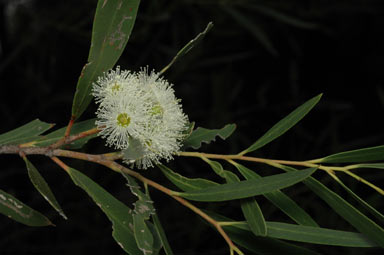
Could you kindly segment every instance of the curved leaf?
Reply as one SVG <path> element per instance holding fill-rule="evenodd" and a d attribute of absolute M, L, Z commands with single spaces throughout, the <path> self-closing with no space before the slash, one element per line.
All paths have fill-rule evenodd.
<path fill-rule="evenodd" d="M 338 153 L 316 160 L 316 162 L 323 163 L 356 163 L 374 161 L 380 160 L 384 160 L 384 145 L 373 147 L 372 147 L 354 150 Z"/>
<path fill-rule="evenodd" d="M 220 129 L 207 129 L 199 127 L 195 130 L 194 130 L 190 136 L 185 139 L 183 143 L 185 148 L 191 147 L 194 149 L 199 149 L 201 146 L 203 142 L 208 144 L 212 141 L 215 141 L 216 137 L 217 136 L 218 136 L 224 140 L 230 136 L 234 131 L 236 129 L 236 125 L 234 124 L 227 124 L 227 125 Z"/>
<path fill-rule="evenodd" d="M 173 171 L 164 165 L 159 164 L 157 165 L 162 172 L 165 176 L 169 180 L 176 186 L 182 190 L 187 192 L 192 191 L 198 190 L 211 187 L 214 186 L 218 186 L 219 184 L 215 182 L 206 179 L 196 178 L 194 179 L 185 177 Z"/>
<path fill-rule="evenodd" d="M 96 78 L 113 67 L 121 55 L 127 43 L 134 25 L 140 1 L 136 0 L 123 1 L 119 0 L 111 0 L 107 1 L 99 0 L 97 6 L 93 25 L 91 45 L 87 64 L 84 66 L 78 81 L 73 103 L 72 108 L 72 117 L 75 119 L 79 118 L 91 101 L 91 87 Z"/>
<path fill-rule="evenodd" d="M 297 203 L 285 194 L 279 190 L 263 194 L 264 198 L 265 197 L 289 217 L 300 225 L 311 226 L 317 227 L 318 225 L 311 217 L 311 216 L 304 211 Z M 257 173 L 247 168 L 246 167 L 235 162 L 232 162 L 235 166 L 244 177 L 248 180 L 262 178 Z"/>
<path fill-rule="evenodd" d="M 132 210 L 109 193 L 96 183 L 86 176 L 80 172 L 72 168 L 69 168 L 68 173 L 72 179 L 74 183 L 87 192 L 87 193 L 102 210 L 107 216 L 113 225 L 113 231 L 112 235 L 116 241 L 127 253 L 135 255 L 142 255 L 142 253 L 137 246 L 132 227 L 133 225 L 133 221 Z"/>
<path fill-rule="evenodd" d="M 14 220 L 29 226 L 46 226 L 53 225 L 50 220 L 40 213 L 31 208 L 20 201 L 11 195 L 7 193 L 0 189 L 0 213 L 1 213 Z"/>
<path fill-rule="evenodd" d="M 367 237 L 359 233 L 343 231 L 336 230 L 316 227 L 304 226 L 297 225 L 278 222 L 267 222 L 268 236 L 270 237 L 287 240 L 303 242 L 319 244 L 352 247 L 373 247 L 377 246 L 374 242 L 370 241 Z"/>
<path fill-rule="evenodd" d="M 253 233 L 257 236 L 266 236 L 267 232 L 265 221 L 263 214 L 257 202 L 254 198 L 246 198 L 241 201 L 241 207 L 243 214 L 251 229 Z M 224 170 L 222 166 L 219 162 L 207 159 L 203 157 L 202 159 L 209 164 L 214 171 L 220 176 L 225 179 L 226 179 L 227 183 L 235 183 L 240 181 L 237 175 L 227 170 Z"/>
<path fill-rule="evenodd" d="M 24 161 L 25 161 L 28 172 L 29 177 L 31 181 L 34 186 L 39 192 L 60 215 L 65 219 L 67 219 L 67 218 L 62 209 L 44 178 L 41 175 L 35 167 L 27 158 L 28 157 L 23 157 Z"/>
<path fill-rule="evenodd" d="M 337 194 L 329 189 L 321 183 L 315 179 L 310 177 L 303 181 L 303 183 L 323 200 L 337 213 L 359 231 L 375 242 L 382 247 L 384 247 L 384 230 L 373 221 L 363 214 L 358 210 L 342 198 Z M 281 165 L 275 164 L 273 165 L 288 172 L 296 172 L 300 170 L 294 168 Z"/>
<path fill-rule="evenodd" d="M 134 234 L 138 248 L 143 252 L 141 253 L 145 255 L 149 254 L 153 254 L 153 244 L 154 240 L 151 232 L 145 222 L 145 221 L 144 217 L 140 214 L 133 214 L 133 222 Z"/>
<path fill-rule="evenodd" d="M 225 201 L 237 199 L 250 197 L 266 193 L 287 187 L 291 186 L 297 183 L 302 181 L 308 177 L 317 170 L 314 168 L 309 168 L 298 172 L 279 174 L 258 179 L 244 181 L 233 183 L 224 184 L 217 186 L 199 190 L 189 192 L 181 193 L 177 194 L 181 196 L 190 200 L 199 201 Z"/>
<path fill-rule="evenodd" d="M 38 119 L 36 119 L 20 127 L 0 135 L 0 145 L 13 144 L 19 144 L 28 142 L 32 141 L 38 137 L 38 136 L 54 126 L 54 124 L 51 124 L 43 122 Z"/>
<path fill-rule="evenodd" d="M 53 144 L 59 140 L 59 139 L 63 138 L 67 127 L 63 127 L 48 134 L 43 136 L 40 136 L 39 139 L 32 144 L 33 146 L 42 147 L 48 146 Z M 91 119 L 83 121 L 74 124 L 72 127 L 71 131 L 71 135 L 75 135 L 88 130 L 92 129 L 96 127 L 95 122 L 96 119 Z M 96 134 L 88 136 L 75 141 L 70 144 L 64 145 L 61 147 L 68 149 L 79 149 L 83 146 L 91 139 L 95 138 L 98 135 Z"/>
<path fill-rule="evenodd" d="M 323 94 L 319 94 L 319 95 L 309 100 L 300 106 L 284 118 L 277 123 L 271 128 L 260 138 L 253 144 L 247 149 L 241 152 L 240 155 L 243 155 L 247 153 L 258 149 L 269 143 L 282 135 L 286 132 L 301 120 L 319 101 L 322 95 Z"/>

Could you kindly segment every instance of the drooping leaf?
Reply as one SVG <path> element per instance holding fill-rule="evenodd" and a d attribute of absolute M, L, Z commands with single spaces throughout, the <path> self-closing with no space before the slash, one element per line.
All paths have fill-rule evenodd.
<path fill-rule="evenodd" d="M 127 181 L 127 185 L 130 189 L 132 194 L 134 194 L 138 199 L 134 204 L 134 209 L 133 213 L 136 214 L 140 214 L 144 220 L 148 220 L 153 213 L 154 215 L 155 209 L 153 206 L 153 202 L 149 197 L 148 195 L 141 191 L 139 186 L 135 180 L 134 178 L 123 172 L 122 173 L 122 174 L 125 178 Z"/>
<path fill-rule="evenodd" d="M 240 155 L 243 155 L 249 152 L 255 151 L 260 148 L 274 140 L 282 135 L 286 132 L 301 120 L 318 102 L 323 94 L 319 94 L 319 95 L 309 100 L 300 106 L 284 118 L 277 123 L 271 128 L 260 138 L 247 149 L 241 152 Z"/>
<path fill-rule="evenodd" d="M 316 162 L 321 163 L 356 163 L 373 161 L 384 160 L 384 145 L 373 147 L 372 147 L 354 150 L 338 153 L 328 156 L 318 160 L 316 160 Z"/>
<path fill-rule="evenodd" d="M 159 236 L 162 246 L 163 247 L 166 254 L 169 255 L 173 255 L 173 252 L 171 248 L 167 238 L 164 230 L 161 223 L 159 218 L 157 214 L 155 213 L 152 217 L 155 229 L 157 232 Z"/>
<path fill-rule="evenodd" d="M 320 255 L 315 252 L 308 249 L 291 244 L 283 241 L 268 237 L 257 237 L 252 235 L 247 225 L 240 222 L 235 222 L 231 219 L 215 213 L 208 211 L 204 211 L 213 218 L 218 221 L 225 222 L 233 222 L 237 224 L 223 226 L 224 231 L 229 235 L 230 239 L 239 245 L 243 247 L 256 254 L 262 255 L 269 254 L 305 255 Z"/>
<path fill-rule="evenodd" d="M 153 243 L 152 248 L 153 252 L 152 255 L 156 255 L 159 254 L 160 251 L 163 246 L 163 240 L 162 240 L 158 231 L 158 230 L 155 225 L 150 223 L 147 220 L 146 224 L 152 235 L 153 239 Z M 154 216 L 153 214 L 152 218 Z"/>
<path fill-rule="evenodd" d="M 380 247 L 384 247 L 384 230 L 373 221 L 363 214 L 353 206 L 346 201 L 337 194 L 329 189 L 321 183 L 312 177 L 310 177 L 303 181 L 303 183 L 323 200 L 338 214 L 348 222 L 359 231 L 373 241 L 377 243 Z M 296 172 L 300 170 L 291 167 L 275 164 L 273 165 L 288 172 Z"/>
<path fill-rule="evenodd" d="M 263 194 L 264 198 L 265 197 L 289 217 L 296 222 L 301 225 L 317 227 L 318 225 L 311 217 L 311 216 L 304 211 L 298 204 L 285 194 L 279 190 Z M 257 173 L 251 170 L 240 164 L 233 162 L 235 166 L 244 177 L 248 180 L 262 178 Z"/>
<path fill-rule="evenodd" d="M 241 203 L 241 207 L 243 214 L 251 229 L 253 233 L 257 236 L 267 236 L 267 231 L 265 221 L 263 214 L 257 202 L 254 198 L 250 197 L 242 200 Z M 227 181 L 227 183 L 235 183 L 240 181 L 237 175 L 227 170 L 224 170 L 222 166 L 219 162 L 207 159 L 203 157 L 202 159 L 209 164 L 216 173 Z"/>
<path fill-rule="evenodd" d="M 14 144 L 18 144 L 25 143 L 32 141 L 38 137 L 38 136 L 54 126 L 54 124 L 51 124 L 43 122 L 38 119 L 36 119 L 20 127 L 0 135 L 0 145 Z"/>
<path fill-rule="evenodd" d="M 224 184 L 204 189 L 189 192 L 181 193 L 177 194 L 181 196 L 190 200 L 199 201 L 225 201 L 237 199 L 250 197 L 266 193 L 288 187 L 302 181 L 308 177 L 317 170 L 314 168 L 307 168 L 309 169 L 302 170 L 298 172 L 292 173 L 277 174 L 272 176 L 264 177 L 257 179 L 250 180 L 233 183 Z"/>
<path fill-rule="evenodd" d="M 48 146 L 53 144 L 59 140 L 59 139 L 63 138 L 66 130 L 66 127 L 64 127 L 43 136 L 40 136 L 38 140 L 32 144 L 33 146 L 42 147 Z M 90 119 L 88 120 L 82 121 L 74 124 L 72 127 L 71 131 L 71 135 L 75 135 L 94 128 L 96 127 L 95 123 L 95 119 Z M 66 149 L 79 149 L 87 143 L 90 139 L 94 138 L 98 135 L 97 134 L 93 134 L 80 139 L 75 141 L 70 144 L 65 145 L 61 146 Z"/>
<path fill-rule="evenodd" d="M 371 241 L 365 236 L 359 233 L 343 231 L 336 230 L 316 227 L 304 226 L 297 225 L 284 223 L 280 222 L 267 222 L 268 234 L 269 237 L 287 240 L 310 243 L 327 245 L 331 245 L 353 247 L 374 247 L 378 245 Z"/>
<path fill-rule="evenodd" d="M 382 223 L 384 223 L 384 215 L 382 214 L 369 204 L 361 198 L 345 185 L 338 177 L 334 175 L 334 178 L 349 194 L 369 212 L 374 216 Z"/>
<path fill-rule="evenodd" d="M 154 222 L 153 227 L 152 234 L 153 236 L 158 238 L 160 243 L 159 248 L 163 247 L 166 255 L 173 255 L 173 252 L 171 248 L 166 235 L 159 218 L 155 210 L 152 216 L 153 224 Z M 146 189 L 146 193 L 151 200 L 150 196 L 149 191 L 150 190 Z M 156 247 L 156 245 L 153 246 Z M 156 242 L 156 238 L 155 239 Z"/>
<path fill-rule="evenodd" d="M 364 235 L 354 232 L 343 231 L 331 229 L 290 224 L 281 222 L 268 222 L 267 220 L 266 224 L 268 229 L 268 237 L 286 240 L 309 243 L 325 245 L 329 245 L 349 247 L 377 247 L 377 244 L 370 240 Z M 233 222 L 233 227 L 241 229 L 250 231 L 249 227 L 246 222 Z"/>
<path fill-rule="evenodd" d="M 148 227 L 144 218 L 141 214 L 133 214 L 133 218 L 134 234 L 138 248 L 143 252 L 141 253 L 145 255 L 149 254 L 153 254 L 153 242 L 154 242 L 152 234 Z"/>
<path fill-rule="evenodd" d="M 7 193 L 0 189 L 0 213 L 16 221 L 29 226 L 46 226 L 53 225 L 50 220 L 40 213 L 31 208 L 20 201 L 11 195 Z"/>
<path fill-rule="evenodd" d="M 45 180 L 38 171 L 35 167 L 27 158 L 28 157 L 23 157 L 24 161 L 25 161 L 28 172 L 29 177 L 31 181 L 34 186 L 39 192 L 60 215 L 65 219 L 67 219 L 67 218 L 58 202 L 57 201 L 53 193 Z"/>
<path fill-rule="evenodd" d="M 135 22 L 140 0 L 119 1 L 115 0 L 99 0 L 97 6 L 93 24 L 92 37 L 90 50 L 87 63 L 84 67 L 79 78 L 72 107 L 72 117 L 75 119 L 79 118 L 91 101 L 91 87 L 93 82 L 106 71 L 113 67 L 121 55 L 126 45 L 132 31 Z"/>
<path fill-rule="evenodd" d="M 190 136 L 185 139 L 183 143 L 185 148 L 191 147 L 194 149 L 199 149 L 201 146 L 203 142 L 208 144 L 212 141 L 215 141 L 216 137 L 217 136 L 218 136 L 224 140 L 230 136 L 234 131 L 236 129 L 236 125 L 234 124 L 227 124 L 227 125 L 220 129 L 207 129 L 199 127 L 195 130 L 194 130 Z"/>
<path fill-rule="evenodd" d="M 72 168 L 67 171 L 74 183 L 84 190 L 94 201 L 102 210 L 107 216 L 113 225 L 113 231 L 112 236 L 121 247 L 126 252 L 133 255 L 142 255 L 142 253 L 137 246 L 132 227 L 133 225 L 133 221 L 132 210 L 113 196 L 100 186 L 89 178 L 80 172 Z"/>
<path fill-rule="evenodd" d="M 210 187 L 220 185 L 217 183 L 206 179 L 198 178 L 188 178 L 181 175 L 173 171 L 167 167 L 161 164 L 158 164 L 159 169 L 162 171 L 165 176 L 169 180 L 176 186 L 182 190 L 187 192 L 192 191 L 198 190 Z"/>

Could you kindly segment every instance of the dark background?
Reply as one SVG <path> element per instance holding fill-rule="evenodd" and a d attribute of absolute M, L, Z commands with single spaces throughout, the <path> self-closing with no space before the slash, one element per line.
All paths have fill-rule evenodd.
<path fill-rule="evenodd" d="M 125 69 L 137 70 L 144 65 L 159 70 L 170 62 L 177 51 L 204 29 L 209 20 L 215 25 L 202 42 L 164 75 L 174 85 L 178 97 L 182 99 L 184 110 L 197 125 L 208 128 L 220 128 L 228 123 L 237 123 L 237 131 L 228 141 L 203 146 L 200 150 L 215 153 L 236 153 L 246 148 L 279 120 L 307 100 L 320 93 L 324 93 L 322 100 L 306 118 L 282 137 L 253 154 L 262 157 L 295 160 L 311 159 L 346 150 L 384 144 L 382 120 L 384 109 L 383 65 L 384 47 L 383 34 L 384 16 L 383 2 L 379 0 L 286 0 L 252 1 L 186 0 L 170 1 L 142 1 L 134 29 L 125 51 L 118 63 Z M 85 0 L 79 1 L 1 0 L 0 8 L 0 134 L 37 118 L 61 127 L 67 124 L 70 115 L 73 95 L 79 74 L 87 59 L 91 37 L 92 21 L 97 1 Z M 38 156 L 30 158 L 47 180 L 70 220 L 65 221 L 41 198 L 28 179 L 24 164 L 17 155 L 0 155 L 0 188 L 46 215 L 55 223 L 57 227 L 30 228 L 0 216 L 0 254 L 89 254 L 96 251 L 102 254 L 123 254 L 111 236 L 111 225 L 105 216 L 84 192 L 73 185 L 68 176 L 50 160 Z M 228 254 L 228 247 L 218 234 L 202 222 L 200 218 L 159 192 L 153 190 L 152 195 L 175 254 Z M 323 227 L 354 231 L 351 227 L 301 184 L 286 190 Z M 121 200 L 129 204 L 133 199 L 122 178 L 94 164 L 65 160 L 66 163 L 81 170 Z M 219 180 L 206 165 L 195 159 L 177 159 L 169 164 L 174 170 L 191 177 L 204 177 Z M 350 187 L 379 210 L 383 211 L 383 198 L 371 190 L 345 176 L 339 175 Z M 359 249 L 305 245 L 325 254 L 379 254 L 383 252 L 373 249 Z M 203 208 L 215 209 L 228 216 L 242 219 L 236 203 L 218 204 L 198 204 Z M 261 196 L 259 202 L 267 220 L 291 222 Z M 384 174 L 376 169 L 358 173 L 382 188 Z M 354 204 L 341 188 L 321 172 L 316 174 L 317 178 Z M 102 140 L 94 139 L 83 150 L 100 154 L 105 151 Z M 143 173 L 156 181 L 172 187 L 155 168 Z M 261 165 L 248 165 L 265 176 L 279 171 Z M 94 118 L 95 107 L 93 103 L 81 119 Z"/>

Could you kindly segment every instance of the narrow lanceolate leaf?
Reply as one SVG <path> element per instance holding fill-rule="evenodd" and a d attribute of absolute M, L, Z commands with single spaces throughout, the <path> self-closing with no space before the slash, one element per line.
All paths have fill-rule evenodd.
<path fill-rule="evenodd" d="M 51 124 L 43 122 L 37 119 L 36 119 L 20 127 L 8 132 L 4 133 L 0 135 L 0 145 L 13 144 L 17 144 L 26 143 L 32 141 L 38 137 L 38 136 L 54 126 L 54 124 Z"/>
<path fill-rule="evenodd" d="M 192 147 L 194 149 L 199 149 L 201 146 L 203 142 L 208 144 L 212 141 L 215 141 L 216 137 L 217 136 L 218 136 L 224 140 L 230 136 L 234 131 L 236 129 L 236 125 L 234 124 L 227 124 L 227 125 L 220 129 L 207 129 L 199 127 L 195 130 L 193 131 L 191 135 L 184 140 L 183 145 L 184 143 L 184 148 Z"/>
<path fill-rule="evenodd" d="M 65 219 L 67 219 L 67 218 L 58 202 L 57 201 L 53 193 L 45 180 L 38 171 L 35 167 L 27 158 L 28 157 L 23 157 L 27 167 L 29 177 L 32 183 L 39 192 L 60 215 Z"/>
<path fill-rule="evenodd" d="M 198 190 L 211 187 L 214 186 L 218 186 L 219 184 L 215 182 L 206 179 L 198 178 L 188 178 L 181 175 L 173 171 L 164 165 L 159 164 L 157 165 L 162 172 L 168 180 L 169 180 L 176 186 L 182 190 L 187 192 L 192 191 Z"/>
<path fill-rule="evenodd" d="M 359 233 L 342 231 L 337 230 L 314 227 L 296 225 L 278 222 L 267 222 L 268 234 L 269 237 L 287 240 L 310 243 L 328 245 L 342 246 L 353 247 L 373 247 L 377 246 L 374 242 L 370 241 L 367 237 Z"/>
<path fill-rule="evenodd" d="M 309 243 L 325 245 L 329 245 L 351 247 L 377 247 L 377 244 L 370 240 L 364 235 L 354 232 L 343 231 L 324 228 L 316 227 L 304 226 L 279 222 L 268 222 L 267 220 L 266 224 L 268 229 L 268 237 L 286 240 Z M 249 227 L 246 222 L 233 222 L 233 227 L 250 231 Z"/>
<path fill-rule="evenodd" d="M 139 5 L 140 0 L 130 0 L 126 1 L 116 0 L 99 0 L 97 6 L 93 25 L 91 46 L 88 59 L 88 63 L 84 66 L 78 81 L 77 87 L 72 107 L 72 114 L 74 119 L 79 118 L 91 101 L 91 87 L 93 82 L 106 71 L 113 67 L 121 55 L 127 43 L 134 25 Z"/>
<path fill-rule="evenodd" d="M 315 252 L 308 249 L 291 244 L 274 238 L 266 237 L 261 237 L 252 235 L 246 222 L 235 222 L 231 219 L 215 213 L 204 211 L 213 218 L 218 221 L 224 222 L 233 223 L 228 225 L 223 226 L 224 231 L 229 235 L 230 239 L 239 245 L 258 255 L 273 254 L 296 255 L 320 255 Z"/>
<path fill-rule="evenodd" d="M 309 100 L 299 107 L 277 123 L 271 128 L 260 138 L 253 144 L 247 149 L 241 152 L 240 155 L 244 155 L 245 154 L 256 150 L 264 146 L 282 135 L 286 132 L 301 120 L 319 101 L 322 95 L 323 94 L 319 94 L 319 95 Z"/>
<path fill-rule="evenodd" d="M 72 168 L 70 168 L 68 172 L 74 183 L 84 190 L 94 201 L 102 210 L 107 216 L 113 225 L 113 231 L 112 236 L 116 241 L 122 248 L 126 253 L 134 255 L 141 255 L 143 254 L 139 249 L 136 243 L 132 227 L 133 225 L 133 221 L 132 210 L 109 193 L 96 183 L 86 176 L 80 172 Z"/>
<path fill-rule="evenodd" d="M 167 66 L 163 68 L 160 73 L 163 73 L 168 69 L 180 58 L 185 55 L 202 40 L 205 36 L 210 30 L 213 26 L 213 23 L 211 22 L 210 21 L 204 31 L 200 33 L 193 39 L 189 42 L 181 49 Z"/>
<path fill-rule="evenodd" d="M 310 177 L 303 181 L 303 183 L 323 200 L 337 213 L 359 231 L 366 236 L 371 240 L 377 243 L 379 246 L 384 247 L 384 230 L 373 221 L 363 214 L 358 210 L 334 192 L 330 190 L 314 178 Z M 291 167 L 279 165 L 276 166 L 288 172 L 295 172 L 300 171 Z"/>
<path fill-rule="evenodd" d="M 254 198 L 245 198 L 241 203 L 241 207 L 243 214 L 252 233 L 256 235 L 257 236 L 266 236 L 267 234 L 267 229 L 265 220 L 262 212 L 258 204 Z"/>
<path fill-rule="evenodd" d="M 307 168 L 309 169 L 302 170 L 298 172 L 290 173 L 279 174 L 258 179 L 244 181 L 233 183 L 224 184 L 217 186 L 190 192 L 182 193 L 177 194 L 190 200 L 199 201 L 225 201 L 237 199 L 250 197 L 266 193 L 288 187 L 302 181 L 308 177 L 315 172 L 316 168 Z"/>
<path fill-rule="evenodd" d="M 139 214 L 141 215 L 143 219 L 148 220 L 153 213 L 154 215 L 155 209 L 153 206 L 153 202 L 149 197 L 148 195 L 141 191 L 139 186 L 133 177 L 132 177 L 127 174 L 122 172 L 122 174 L 125 178 L 127 181 L 127 185 L 130 189 L 132 194 L 134 194 L 138 199 L 134 204 L 134 209 L 133 213 L 135 214 Z"/>
<path fill-rule="evenodd" d="M 384 223 L 384 215 L 382 214 L 361 198 L 345 185 L 337 176 L 333 175 L 333 177 L 349 194 L 369 212 L 374 216 L 382 223 Z"/>
<path fill-rule="evenodd" d="M 303 210 L 298 204 L 285 194 L 278 190 L 273 192 L 262 194 L 266 198 L 289 217 L 296 222 L 301 225 L 317 227 L 318 225 L 312 218 L 312 217 Z M 248 180 L 262 178 L 257 173 L 249 169 L 244 166 L 234 162 L 235 166 L 244 177 Z"/>
<path fill-rule="evenodd" d="M 37 140 L 32 144 L 31 145 L 39 147 L 43 147 L 51 145 L 58 141 L 59 139 L 63 138 L 66 130 L 66 127 L 62 127 L 64 128 L 59 129 L 48 134 L 43 136 L 39 136 L 39 139 Z M 96 127 L 95 122 L 96 119 L 91 119 L 83 121 L 74 124 L 72 127 L 70 135 L 75 135 L 92 129 Z M 87 143 L 90 139 L 94 138 L 98 135 L 97 134 L 93 134 L 80 139 L 75 141 L 70 144 L 63 145 L 63 148 L 70 149 L 79 149 Z"/>
<path fill-rule="evenodd" d="M 254 198 L 246 198 L 241 201 L 241 207 L 243 214 L 249 225 L 253 233 L 257 236 L 267 236 L 267 231 L 265 221 L 263 214 L 257 202 Z M 217 174 L 223 178 L 229 183 L 233 183 L 240 182 L 240 180 L 237 175 L 227 170 L 224 170 L 222 166 L 219 162 L 207 159 L 208 158 L 201 158 L 208 163 L 215 172 Z"/>
<path fill-rule="evenodd" d="M 53 225 L 48 218 L 23 203 L 11 195 L 1 190 L 0 191 L 0 213 L 5 215 L 10 218 L 23 224 L 30 226 L 46 226 Z"/>
<path fill-rule="evenodd" d="M 318 160 L 316 160 L 316 162 L 323 163 L 356 163 L 373 161 L 384 160 L 384 145 L 373 147 L 372 147 L 355 150 L 348 151 L 335 154 L 328 156 Z"/>
<path fill-rule="evenodd" d="M 141 216 L 143 215 L 137 214 L 133 214 L 133 220 L 134 234 L 138 248 L 143 252 L 141 253 L 145 255 L 149 254 L 153 254 L 153 237 L 151 232 L 146 224 L 144 217 Z"/>
<path fill-rule="evenodd" d="M 173 252 L 171 248 L 167 238 L 164 230 L 161 223 L 159 218 L 157 214 L 155 213 L 152 217 L 155 229 L 156 230 L 158 234 L 162 245 L 166 254 L 169 255 L 173 255 Z"/>

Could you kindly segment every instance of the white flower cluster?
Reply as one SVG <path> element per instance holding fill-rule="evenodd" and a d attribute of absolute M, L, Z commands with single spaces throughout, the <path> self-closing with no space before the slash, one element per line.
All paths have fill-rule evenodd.
<path fill-rule="evenodd" d="M 96 113 L 98 119 L 96 122 L 97 127 L 101 130 L 99 135 L 106 139 L 106 144 L 117 149 L 122 149 L 124 153 L 124 161 L 127 163 L 135 163 L 138 168 L 144 169 L 151 167 L 162 159 L 170 160 L 174 154 L 180 150 L 183 133 L 187 128 L 188 118 L 183 112 L 179 101 L 175 96 L 171 84 L 170 84 L 153 71 L 149 75 L 147 69 L 145 68 L 138 72 L 122 71 L 117 66 L 116 70 L 111 70 L 98 79 L 93 85 L 92 94 L 99 105 L 99 107 Z"/>

